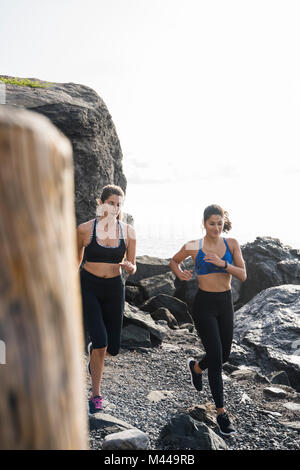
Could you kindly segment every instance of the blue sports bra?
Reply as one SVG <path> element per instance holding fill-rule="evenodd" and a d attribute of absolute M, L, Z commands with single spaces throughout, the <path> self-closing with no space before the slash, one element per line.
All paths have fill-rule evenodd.
<path fill-rule="evenodd" d="M 200 247 L 195 260 L 195 270 L 198 276 L 199 275 L 203 275 L 213 273 L 228 273 L 226 270 L 213 264 L 214 263 L 207 262 L 203 259 L 206 255 L 207 254 L 202 251 L 202 238 L 200 241 Z M 224 255 L 221 259 L 225 261 L 229 264 L 233 264 L 233 260 L 231 252 L 230 252 L 228 244 L 225 238 L 223 238 L 224 242 L 226 246 L 226 251 Z"/>
<path fill-rule="evenodd" d="M 124 256 L 126 250 L 126 246 L 125 241 L 122 230 L 121 224 L 118 220 L 120 237 L 119 238 L 119 244 L 113 247 L 107 246 L 102 245 L 97 242 L 96 232 L 96 228 L 98 220 L 96 217 L 93 225 L 93 229 L 91 237 L 90 242 L 85 248 L 84 253 L 84 260 L 90 262 L 94 262 L 111 263 L 116 264 L 121 262 Z"/>

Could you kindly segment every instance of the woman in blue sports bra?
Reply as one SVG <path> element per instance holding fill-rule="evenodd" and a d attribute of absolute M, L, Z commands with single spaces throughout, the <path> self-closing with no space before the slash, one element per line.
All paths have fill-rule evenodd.
<path fill-rule="evenodd" d="M 88 370 L 91 375 L 92 385 L 92 395 L 89 401 L 89 415 L 102 410 L 102 398 L 100 391 L 104 365 L 104 359 L 107 353 L 115 357 L 119 353 L 121 332 L 125 299 L 125 287 L 121 274 L 121 266 L 130 274 L 134 274 L 136 270 L 135 258 L 136 254 L 136 240 L 134 228 L 122 222 L 120 217 L 124 194 L 121 188 L 115 185 L 108 185 L 103 188 L 99 203 L 101 215 L 78 226 L 77 233 L 79 267 L 83 258 L 84 266 L 80 272 L 80 277 L 83 317 L 85 329 L 89 334 L 91 341 L 88 346 L 89 359 L 88 364 Z"/>
<path fill-rule="evenodd" d="M 228 232 L 231 228 L 231 223 L 228 217 L 228 213 L 219 206 L 214 204 L 207 207 L 204 211 L 203 221 L 206 234 L 201 240 L 192 240 L 183 245 L 179 252 L 174 255 L 170 262 L 170 267 L 179 279 L 187 281 L 192 278 L 192 271 L 180 269 L 180 265 L 187 257 L 191 256 L 194 262 L 198 283 L 198 288 L 191 313 L 198 335 L 202 342 L 206 354 L 198 361 L 190 357 L 187 362 L 188 368 L 191 375 L 191 382 L 198 391 L 202 391 L 202 373 L 206 368 L 208 372 L 208 380 L 217 411 L 217 424 L 221 433 L 225 435 L 230 435 L 236 433 L 224 408 L 222 372 L 222 365 L 229 359 L 233 335 L 233 306 L 231 288 L 231 279 L 233 275 L 244 283 L 246 279 L 246 270 L 239 243 L 236 239 L 221 237 L 222 232 Z"/>

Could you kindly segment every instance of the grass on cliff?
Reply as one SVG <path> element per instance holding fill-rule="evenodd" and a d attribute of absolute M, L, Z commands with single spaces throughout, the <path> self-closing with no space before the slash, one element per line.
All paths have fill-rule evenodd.
<path fill-rule="evenodd" d="M 52 86 L 52 84 L 50 83 L 43 84 L 37 81 L 32 81 L 28 79 L 20 79 L 16 78 L 10 79 L 0 77 L 0 82 L 8 84 L 10 84 L 22 86 L 27 86 L 35 88 L 44 88 Z"/>

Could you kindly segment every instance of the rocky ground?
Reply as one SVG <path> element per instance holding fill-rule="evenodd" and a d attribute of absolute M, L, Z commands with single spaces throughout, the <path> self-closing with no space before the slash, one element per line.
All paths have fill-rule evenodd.
<path fill-rule="evenodd" d="M 137 273 L 126 280 L 126 297 L 122 335 L 122 348 L 118 357 L 106 359 L 101 393 L 104 398 L 104 411 L 90 419 L 90 449 L 100 449 L 113 444 L 106 439 L 108 435 L 133 427 L 145 433 L 149 439 L 149 450 L 205 449 L 254 450 L 300 450 L 299 430 L 300 426 L 300 341 L 299 337 L 300 287 L 299 281 L 300 251 L 282 245 L 279 240 L 269 237 L 259 238 L 242 248 L 247 267 L 248 279 L 243 284 L 233 278 L 232 287 L 235 310 L 234 340 L 230 358 L 223 371 L 225 406 L 237 430 L 234 436 L 226 438 L 220 434 L 216 425 L 216 414 L 207 378 L 207 371 L 203 372 L 203 392 L 197 392 L 191 384 L 186 362 L 189 356 L 200 357 L 203 353 L 202 346 L 194 330 L 190 314 L 198 284 L 196 274 L 190 282 L 176 280 L 167 260 L 146 256 L 137 258 Z M 193 269 L 192 260 L 186 259 L 185 269 Z M 90 376 L 87 380 L 87 398 L 91 390 Z M 111 423 L 118 418 L 122 423 Z"/>
<path fill-rule="evenodd" d="M 203 420 L 203 409 L 197 405 L 205 405 L 206 424 L 225 441 L 229 450 L 300 450 L 299 428 L 300 414 L 300 394 L 288 387 L 270 384 L 283 392 L 281 397 L 268 396 L 263 390 L 271 385 L 264 382 L 262 377 L 255 378 L 255 373 L 234 373 L 230 367 L 223 367 L 225 407 L 231 416 L 238 433 L 231 437 L 225 437 L 220 434 L 215 424 L 215 411 L 207 379 L 207 371 L 203 377 L 203 392 L 197 392 L 190 383 L 190 377 L 186 365 L 186 358 L 203 354 L 199 341 L 195 333 L 177 329 L 171 341 L 154 348 L 142 348 L 135 350 L 122 349 L 116 358 L 106 358 L 102 387 L 101 391 L 105 401 L 103 413 L 107 413 L 147 433 L 150 441 L 150 449 L 161 450 L 185 449 L 185 448 L 160 439 L 160 432 L 172 417 L 180 413 L 189 414 L 195 419 Z M 103 440 L 108 433 L 107 428 L 94 429 L 90 428 L 90 449 L 101 449 Z M 91 390 L 90 376 L 87 376 L 87 397 Z M 164 392 L 155 395 L 154 391 Z"/>

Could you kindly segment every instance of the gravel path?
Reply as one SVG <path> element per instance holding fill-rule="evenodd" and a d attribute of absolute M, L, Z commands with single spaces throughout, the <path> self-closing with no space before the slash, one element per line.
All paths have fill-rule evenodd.
<path fill-rule="evenodd" d="M 186 365 L 186 360 L 194 351 L 202 352 L 194 334 L 189 334 L 189 342 L 178 344 L 178 339 L 173 343 L 167 343 L 155 348 L 139 351 L 121 350 L 119 355 L 114 358 L 106 358 L 102 388 L 103 399 L 109 402 L 111 408 L 106 412 L 117 418 L 127 422 L 148 434 L 150 441 L 150 449 L 172 450 L 176 447 L 160 441 L 159 436 L 161 430 L 174 415 L 196 405 L 205 404 L 213 410 L 214 406 L 207 379 L 207 371 L 203 375 L 203 392 L 197 392 L 190 383 L 190 377 Z M 264 396 L 263 389 L 266 385 L 249 380 L 241 382 L 230 378 L 230 374 L 224 373 L 224 387 L 225 407 L 233 419 L 234 424 L 238 432 L 234 436 L 225 438 L 229 450 L 300 450 L 299 431 L 289 428 L 278 421 L 299 421 L 299 413 L 289 411 L 282 406 L 288 399 L 271 399 Z M 90 430 L 90 449 L 101 449 L 102 442 L 105 435 L 105 430 Z M 171 391 L 168 397 L 158 402 L 151 402 L 147 397 L 150 391 Z M 87 395 L 91 390 L 90 377 L 87 376 Z M 266 411 L 279 412 L 281 417 L 266 414 Z M 299 393 L 292 401 L 300 403 Z M 210 427 L 221 437 L 215 425 Z"/>

